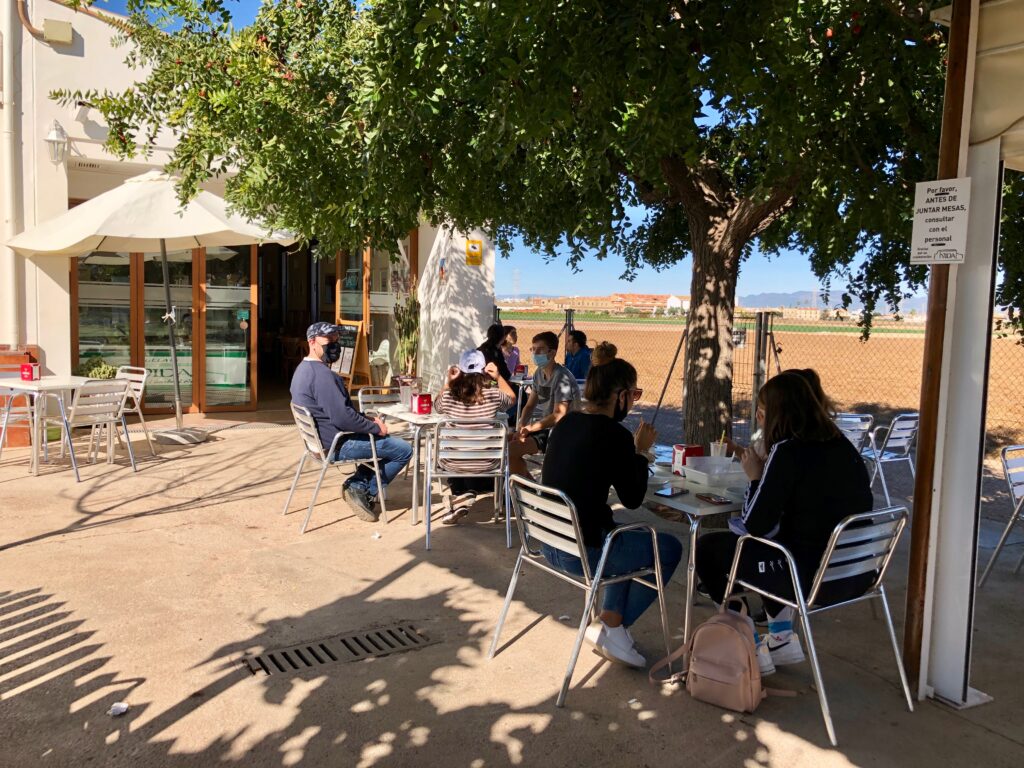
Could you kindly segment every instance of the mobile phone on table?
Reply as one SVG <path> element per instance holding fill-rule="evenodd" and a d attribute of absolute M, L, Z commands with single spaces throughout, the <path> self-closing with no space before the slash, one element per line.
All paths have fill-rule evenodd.
<path fill-rule="evenodd" d="M 666 486 L 657 490 L 654 495 L 666 498 L 672 498 L 683 495 L 688 493 L 688 489 L 670 486 Z"/>
<path fill-rule="evenodd" d="M 706 493 L 700 493 L 695 496 L 698 499 L 705 502 L 717 505 L 732 504 L 732 500 L 728 498 L 714 494 Z"/>

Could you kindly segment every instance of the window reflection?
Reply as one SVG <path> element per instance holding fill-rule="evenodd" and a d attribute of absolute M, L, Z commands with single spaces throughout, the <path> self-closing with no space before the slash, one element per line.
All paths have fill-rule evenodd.
<path fill-rule="evenodd" d="M 205 369 L 206 401 L 208 406 L 225 405 L 241 405 L 251 402 L 251 386 L 249 361 L 252 315 L 250 286 L 251 246 L 208 248 L 206 252 L 206 270 L 207 274 L 205 323 L 206 337 Z"/>
<path fill-rule="evenodd" d="M 150 374 L 146 387 L 145 401 L 150 405 L 174 404 L 173 378 L 168 331 L 164 321 L 165 303 L 161 257 L 159 253 L 148 253 L 143 255 L 144 303 L 143 312 L 144 364 Z M 192 250 L 167 252 L 172 304 L 176 309 L 175 335 L 182 403 L 186 408 L 193 403 L 192 384 L 192 352 L 193 330 L 192 297 Z"/>
<path fill-rule="evenodd" d="M 128 253 L 102 252 L 97 251 L 77 259 L 78 295 L 78 359 L 75 366 L 79 369 L 99 359 L 115 367 L 130 364 L 130 258 Z"/>

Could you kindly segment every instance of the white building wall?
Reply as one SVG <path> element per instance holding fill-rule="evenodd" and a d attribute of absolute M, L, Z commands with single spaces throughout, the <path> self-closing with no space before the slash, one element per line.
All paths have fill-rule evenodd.
<path fill-rule="evenodd" d="M 418 297 L 421 305 L 418 371 L 424 385 L 435 393 L 440 387 L 448 367 L 457 363 L 461 352 L 480 346 L 493 319 L 495 254 L 493 244 L 482 231 L 476 230 L 467 235 L 444 228 L 437 229 L 422 223 L 419 229 L 419 278 Z M 482 263 L 478 266 L 467 264 L 466 239 L 480 240 L 483 246 Z M 440 273 L 444 261 L 444 276 Z"/>
<path fill-rule="evenodd" d="M 18 21 L 15 3 L 7 0 L 0 3 L 0 13 L 10 15 L 13 34 L 10 42 L 16 86 L 12 101 L 5 93 L 5 108 L 14 108 L 16 156 L 0 172 L 15 175 L 15 231 L 20 232 L 67 210 L 68 198 L 89 198 L 120 184 L 124 179 L 155 167 L 163 167 L 172 140 L 168 132 L 161 135 L 151 159 L 137 163 L 120 163 L 102 148 L 108 130 L 95 109 L 75 106 L 64 107 L 49 98 L 53 90 L 122 90 L 143 75 L 123 64 L 128 49 L 110 45 L 117 31 L 102 21 L 45 0 L 28 0 L 26 7 L 33 25 L 41 29 L 45 19 L 68 21 L 73 27 L 72 45 L 53 44 L 33 38 Z M 44 368 L 53 374 L 71 372 L 69 282 L 71 261 L 63 257 L 37 257 L 30 260 L 15 254 L 15 279 L 0 274 L 0 302 L 17 306 L 16 328 L 5 322 L 0 327 L 0 344 L 27 344 L 40 346 Z M 67 158 L 60 164 L 51 163 L 45 138 L 56 119 L 68 136 Z"/>

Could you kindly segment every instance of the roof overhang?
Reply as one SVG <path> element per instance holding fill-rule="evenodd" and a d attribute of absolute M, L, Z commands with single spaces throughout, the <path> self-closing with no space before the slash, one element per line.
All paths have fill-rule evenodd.
<path fill-rule="evenodd" d="M 1002 135 L 1002 155 L 1006 167 L 1024 172 L 1024 0 L 982 0 L 980 9 L 976 55 L 973 101 L 970 129 L 970 144 L 978 144 Z M 938 23 L 949 26 L 952 6 L 945 6 L 932 12 L 932 19 Z"/>

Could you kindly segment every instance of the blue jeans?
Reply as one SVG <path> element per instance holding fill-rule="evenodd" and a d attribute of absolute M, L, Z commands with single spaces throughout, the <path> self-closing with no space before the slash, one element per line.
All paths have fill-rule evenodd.
<path fill-rule="evenodd" d="M 399 438 L 388 436 L 375 438 L 377 456 L 381 464 L 382 481 L 386 485 L 390 483 L 410 461 L 413 453 L 412 447 L 406 442 Z M 365 460 L 373 458 L 368 434 L 358 434 L 347 438 L 337 450 L 336 460 Z M 376 477 L 371 467 L 360 463 L 355 473 L 345 484 L 362 488 L 370 498 L 376 498 L 378 491 Z"/>
<path fill-rule="evenodd" d="M 654 558 L 650 534 L 645 531 L 628 531 L 617 536 L 610 548 L 603 573 L 604 577 L 617 575 L 653 566 Z M 623 625 L 630 627 L 657 598 L 656 592 L 636 582 L 626 581 L 604 587 L 603 610 L 617 613 L 623 616 Z M 674 536 L 658 532 L 657 538 L 663 581 L 665 585 L 680 562 L 682 555 L 682 543 Z M 554 566 L 568 573 L 579 576 L 583 574 L 581 559 L 542 544 L 542 551 L 546 559 Z M 601 548 L 587 547 L 586 550 L 592 576 L 596 571 L 601 555 Z"/>

